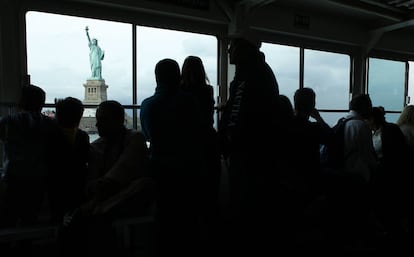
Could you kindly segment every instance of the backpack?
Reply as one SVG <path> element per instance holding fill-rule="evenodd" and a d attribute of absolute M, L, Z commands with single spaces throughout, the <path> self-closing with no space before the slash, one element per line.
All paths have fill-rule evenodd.
<path fill-rule="evenodd" d="M 337 122 L 332 128 L 331 133 L 325 144 L 321 145 L 320 153 L 321 163 L 322 167 L 329 170 L 334 171 L 339 171 L 343 169 L 344 165 L 345 158 L 344 149 L 344 130 L 346 122 L 354 118 L 352 117 L 341 117 Z"/>

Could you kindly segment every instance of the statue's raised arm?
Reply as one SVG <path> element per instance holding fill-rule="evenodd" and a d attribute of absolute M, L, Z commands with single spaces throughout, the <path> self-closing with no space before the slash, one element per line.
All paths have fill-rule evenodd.
<path fill-rule="evenodd" d="M 91 44 L 91 40 L 89 35 L 89 31 L 88 33 L 89 29 L 87 25 L 85 28 L 85 29 L 87 37 L 89 44 Z"/>
<path fill-rule="evenodd" d="M 88 45 L 90 49 L 89 57 L 90 61 L 91 73 L 91 78 L 89 79 L 95 79 L 102 80 L 102 67 L 101 60 L 103 60 L 104 56 L 104 52 L 98 45 L 98 40 L 94 38 L 92 40 L 89 35 L 89 29 L 87 25 L 85 28 L 89 44 Z"/>

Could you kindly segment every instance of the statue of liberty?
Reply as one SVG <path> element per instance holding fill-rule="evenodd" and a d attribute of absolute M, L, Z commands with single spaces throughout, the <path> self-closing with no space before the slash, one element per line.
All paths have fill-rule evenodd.
<path fill-rule="evenodd" d="M 101 60 L 105 59 L 104 58 L 104 52 L 98 45 L 98 41 L 94 37 L 91 41 L 88 31 L 89 29 L 87 25 L 85 29 L 86 30 L 86 34 L 88 39 L 90 51 L 89 55 L 91 71 L 91 78 L 89 79 L 95 79 L 102 80 L 102 65 Z"/>

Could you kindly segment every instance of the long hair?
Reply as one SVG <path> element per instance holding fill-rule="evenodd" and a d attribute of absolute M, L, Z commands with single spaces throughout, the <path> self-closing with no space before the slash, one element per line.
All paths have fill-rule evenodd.
<path fill-rule="evenodd" d="M 414 125 L 414 105 L 407 105 L 403 110 L 398 119 L 396 123 L 396 124 L 400 126 L 404 124 L 409 124 Z"/>
<path fill-rule="evenodd" d="M 196 56 L 188 56 L 184 61 L 182 68 L 182 72 L 181 70 L 182 76 L 181 81 L 184 88 L 192 87 L 192 86 L 209 84 L 209 80 L 206 74 L 202 59 Z"/>

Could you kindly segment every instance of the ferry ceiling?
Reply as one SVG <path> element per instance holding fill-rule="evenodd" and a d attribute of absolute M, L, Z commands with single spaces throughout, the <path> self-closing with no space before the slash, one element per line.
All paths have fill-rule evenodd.
<path fill-rule="evenodd" d="M 59 0 L 17 0 L 28 8 L 41 9 L 41 5 L 60 11 L 59 7 L 66 5 L 75 7 L 77 15 L 88 16 L 97 16 L 90 14 L 100 12 L 121 20 L 135 21 L 139 24 L 153 26 L 168 27 L 198 32 L 208 32 L 222 37 L 235 32 L 248 30 L 256 32 L 263 41 L 313 48 L 321 48 L 330 50 L 341 49 L 356 49 L 364 55 L 368 55 L 374 52 L 390 52 L 414 60 L 414 12 L 414 0 Z M 1 0 L 10 2 L 15 0 Z"/>

